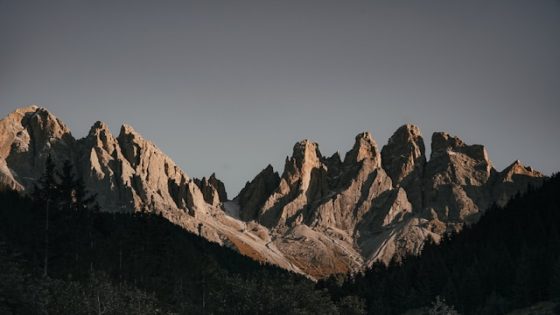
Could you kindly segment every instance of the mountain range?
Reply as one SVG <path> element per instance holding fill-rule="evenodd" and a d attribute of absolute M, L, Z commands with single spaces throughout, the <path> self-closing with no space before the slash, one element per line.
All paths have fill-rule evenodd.
<path fill-rule="evenodd" d="M 60 166 L 66 159 L 73 164 L 76 175 L 82 179 L 90 192 L 94 193 L 102 211 L 123 213 L 141 212 L 156 213 L 186 230 L 233 249 L 256 260 L 270 263 L 317 280 L 333 274 L 362 271 L 376 262 L 388 263 L 406 256 L 419 254 L 427 241 L 439 242 L 446 233 L 457 231 L 477 221 L 487 208 L 495 204 L 502 206 L 514 195 L 541 184 L 544 178 L 543 174 L 516 161 L 502 171 L 495 170 L 483 145 L 468 145 L 458 138 L 441 131 L 432 134 L 430 157 L 426 157 L 424 140 L 418 127 L 411 125 L 400 126 L 381 149 L 368 131 L 356 136 L 352 149 L 342 156 L 337 153 L 329 157 L 322 156 L 317 143 L 307 140 L 296 143 L 280 175 L 269 165 L 247 183 L 238 195 L 229 200 L 224 184 L 213 174 L 207 178 L 191 178 L 153 143 L 143 137 L 130 126 L 124 124 L 116 137 L 103 122 L 95 122 L 86 137 L 77 140 L 65 124 L 46 109 L 36 106 L 16 110 L 0 121 L 0 189 L 12 189 L 31 195 L 36 181 L 43 173 L 48 155 Z"/>

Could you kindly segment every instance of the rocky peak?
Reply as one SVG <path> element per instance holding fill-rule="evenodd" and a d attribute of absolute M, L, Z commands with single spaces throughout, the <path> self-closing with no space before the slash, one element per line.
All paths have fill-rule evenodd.
<path fill-rule="evenodd" d="M 501 172 L 500 171 L 501 177 L 504 181 L 508 181 L 510 182 L 514 180 L 513 177 L 517 175 L 520 175 L 534 177 L 544 177 L 543 174 L 533 169 L 529 166 L 524 166 L 520 160 L 516 160 Z"/>
<path fill-rule="evenodd" d="M 207 203 L 212 205 L 217 206 L 226 201 L 227 201 L 227 195 L 225 190 L 225 186 L 216 176 L 214 172 L 207 180 L 206 176 L 201 179 L 192 179 L 201 191 L 204 199 Z"/>
<path fill-rule="evenodd" d="M 121 149 L 124 156 L 130 163 L 134 167 L 138 165 L 140 158 L 140 154 L 142 145 L 144 141 L 142 137 L 128 124 L 122 124 L 119 135 L 117 139 Z"/>
<path fill-rule="evenodd" d="M 334 153 L 330 157 L 326 159 L 328 165 L 329 164 L 334 164 L 338 165 L 342 164 L 342 160 L 339 152 L 338 151 Z"/>
<path fill-rule="evenodd" d="M 258 221 L 268 227 L 289 225 L 296 221 L 300 221 L 309 214 L 305 211 L 309 203 L 323 195 L 326 191 L 328 184 L 325 166 L 317 143 L 312 142 L 308 140 L 303 140 L 294 145 L 292 157 L 287 158 L 283 174 L 278 185 L 273 194 L 269 196 L 259 211 L 258 216 Z"/>
<path fill-rule="evenodd" d="M 457 137 L 452 136 L 445 132 L 434 132 L 432 135 L 431 146 L 432 154 L 440 152 L 444 152 L 450 149 L 461 147 L 465 145 L 463 141 Z"/>
<path fill-rule="evenodd" d="M 113 136 L 106 124 L 100 121 L 96 121 L 90 129 L 87 138 L 86 136 L 86 141 L 90 141 L 92 146 L 102 148 L 109 153 L 112 153 L 116 144 L 116 140 Z"/>
<path fill-rule="evenodd" d="M 400 127 L 395 132 L 389 139 L 388 144 L 383 147 L 381 154 L 383 167 L 391 178 L 394 184 L 398 184 L 416 169 L 422 169 L 425 163 L 425 151 L 424 142 L 419 128 L 413 125 L 408 124 Z"/>
<path fill-rule="evenodd" d="M 31 106 L 29 109 L 36 108 L 35 112 L 29 111 L 23 117 L 21 122 L 24 128 L 26 128 L 29 132 L 33 133 L 34 138 L 38 140 L 41 143 L 47 144 L 54 140 L 71 137 L 71 133 L 68 127 L 54 115 L 44 108 Z"/>
<path fill-rule="evenodd" d="M 486 150 L 484 146 L 476 144 L 472 145 L 466 145 L 462 140 L 455 136 L 451 136 L 447 133 L 443 132 L 436 132 L 432 135 L 431 154 L 431 159 L 436 158 L 443 154 L 452 153 L 460 153 L 464 154 L 473 159 L 478 160 L 486 161 L 490 166 L 491 163 Z"/>
<path fill-rule="evenodd" d="M 66 125 L 46 109 L 34 105 L 16 110 L 0 121 L 0 158 L 6 159 L 4 163 L 13 179 L 25 187 L 29 185 L 42 174 L 47 156 L 51 155 L 56 164 L 66 160 L 73 160 L 74 156 L 75 141 Z"/>
<path fill-rule="evenodd" d="M 210 185 L 211 185 L 215 188 L 217 192 L 221 202 L 227 201 L 228 199 L 227 194 L 224 183 L 220 180 L 217 178 L 215 173 L 212 173 L 208 180 Z"/>
<path fill-rule="evenodd" d="M 343 165 L 339 152 L 337 151 L 330 157 L 324 160 L 324 162 L 327 168 L 327 177 L 329 182 L 329 186 L 332 190 L 333 189 L 338 185 L 342 167 Z"/>
<path fill-rule="evenodd" d="M 370 132 L 362 132 L 355 137 L 355 142 L 353 147 L 346 155 L 344 160 L 344 164 L 353 164 L 358 163 L 364 160 L 370 160 L 374 162 L 377 166 L 380 166 L 381 160 L 380 153 L 377 147 L 376 141 L 373 137 Z"/>
<path fill-rule="evenodd" d="M 0 158 L 4 159 L 8 156 L 12 147 L 12 144 L 16 138 L 20 138 L 24 137 L 24 133 L 28 136 L 30 135 L 26 132 L 24 132 L 25 128 L 22 122 L 23 118 L 29 113 L 35 113 L 39 106 L 33 105 L 28 107 L 18 109 L 8 115 L 0 121 Z"/>
<path fill-rule="evenodd" d="M 104 122 L 100 121 L 96 121 L 92 126 L 89 131 L 88 136 L 96 136 L 103 133 L 110 133 L 110 131 L 108 127 Z"/>
<path fill-rule="evenodd" d="M 245 187 L 243 188 L 235 199 L 240 206 L 241 211 L 240 216 L 242 220 L 248 221 L 257 219 L 258 212 L 268 198 L 277 188 L 280 181 L 280 177 L 278 173 L 274 171 L 273 167 L 269 164 L 266 168 L 261 171 L 252 181 L 246 183 Z"/>
<path fill-rule="evenodd" d="M 285 179 L 290 187 L 296 184 L 299 184 L 300 190 L 304 191 L 308 188 L 311 177 L 312 170 L 321 167 L 321 163 L 322 157 L 317 143 L 308 140 L 304 140 L 294 144 L 292 157 L 286 160 L 286 165 L 282 178 Z"/>
<path fill-rule="evenodd" d="M 475 219 L 493 202 L 490 187 L 495 171 L 483 145 L 468 145 L 458 138 L 442 132 L 435 132 L 432 137 L 432 148 L 431 159 L 426 165 L 424 178 L 427 185 L 424 189 L 426 210 L 436 214 L 439 219 L 458 222 L 463 222 Z"/>
<path fill-rule="evenodd" d="M 315 164 L 321 159 L 321 155 L 318 144 L 309 140 L 305 139 L 305 140 L 300 141 L 294 145 L 293 150 L 292 156 L 291 160 L 295 161 L 296 165 L 300 168 L 304 168 L 304 165 Z"/>
<path fill-rule="evenodd" d="M 543 174 L 529 167 L 524 166 L 519 160 L 518 159 L 498 174 L 497 178 L 493 186 L 493 200 L 500 206 L 505 206 L 511 197 L 518 193 L 523 193 L 531 186 L 537 186 L 541 185 L 544 178 Z"/>

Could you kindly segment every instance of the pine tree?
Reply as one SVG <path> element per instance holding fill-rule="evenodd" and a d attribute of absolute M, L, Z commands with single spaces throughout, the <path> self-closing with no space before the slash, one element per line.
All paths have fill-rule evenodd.
<path fill-rule="evenodd" d="M 550 282 L 550 296 L 553 300 L 558 301 L 560 301 L 560 257 L 559 257 L 554 264 L 552 268 L 552 272 Z"/>
<path fill-rule="evenodd" d="M 65 160 L 62 167 L 62 171 L 57 171 L 57 176 L 59 177 L 60 181 L 58 192 L 60 197 L 59 203 L 58 205 L 60 210 L 70 210 L 74 208 L 75 188 L 76 182 L 72 170 L 73 166 L 69 160 Z"/>
<path fill-rule="evenodd" d="M 61 172 L 56 172 L 61 181 L 59 188 L 59 194 L 61 198 L 59 202 L 61 209 L 68 210 L 92 210 L 97 211 L 99 208 L 95 201 L 96 195 L 88 192 L 81 177 L 76 177 L 73 172 L 73 167 L 70 161 L 66 160 L 63 165 Z"/>
<path fill-rule="evenodd" d="M 435 301 L 432 303 L 432 307 L 428 310 L 428 314 L 431 315 L 459 315 L 459 313 L 455 310 L 453 306 L 448 306 L 446 303 L 445 299 L 441 298 L 437 296 Z"/>
<path fill-rule="evenodd" d="M 49 247 L 49 231 L 50 207 L 56 204 L 59 198 L 58 189 L 58 184 L 55 179 L 55 165 L 50 155 L 46 158 L 45 172 L 38 181 L 38 184 L 35 185 L 34 192 L 35 200 L 39 205 L 44 207 L 45 211 L 44 238 L 44 253 L 43 276 L 48 277 Z"/>
<path fill-rule="evenodd" d="M 45 205 L 48 203 L 52 204 L 57 200 L 59 196 L 58 191 L 59 185 L 56 180 L 55 175 L 55 165 L 50 155 L 46 158 L 45 167 L 45 171 L 34 186 L 33 196 L 35 201 L 41 205 Z"/>
<path fill-rule="evenodd" d="M 74 208 L 77 210 L 87 210 L 96 212 L 99 211 L 99 206 L 96 201 L 96 194 L 92 194 L 88 192 L 82 179 L 79 178 L 74 181 Z"/>
<path fill-rule="evenodd" d="M 521 246 L 520 256 L 517 263 L 517 267 L 515 275 L 515 281 L 513 287 L 513 293 L 514 301 L 517 303 L 519 307 L 523 306 L 528 305 L 533 301 L 533 291 L 534 287 L 533 285 L 534 279 L 533 266 L 532 262 L 533 256 L 525 243 Z"/>

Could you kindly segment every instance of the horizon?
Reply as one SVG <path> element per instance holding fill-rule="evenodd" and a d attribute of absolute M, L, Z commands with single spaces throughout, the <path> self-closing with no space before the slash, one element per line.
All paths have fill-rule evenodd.
<path fill-rule="evenodd" d="M 424 135 L 445 131 L 469 144 L 484 144 L 496 169 L 502 170 L 517 159 L 549 176 L 559 170 L 560 147 L 553 142 L 560 134 L 560 39 L 560 1 L 473 1 L 466 3 L 407 1 L 397 3 L 383 0 L 374 2 L 288 1 L 277 3 L 256 1 L 222 2 L 192 1 L 157 4 L 141 1 L 124 1 L 117 3 L 81 1 L 61 1 L 45 3 L 0 1 L 0 116 L 4 117 L 15 109 L 35 103 L 48 109 L 67 124 L 77 138 L 84 137 L 95 120 L 104 121 L 114 133 L 124 121 L 155 144 L 191 177 L 201 178 L 215 172 L 231 194 L 235 194 L 269 163 L 281 173 L 286 155 L 291 155 L 293 144 L 303 138 L 319 143 L 323 155 L 348 151 L 354 143 L 354 135 L 369 130 L 381 148 L 396 129 L 407 122 L 419 126 Z"/>

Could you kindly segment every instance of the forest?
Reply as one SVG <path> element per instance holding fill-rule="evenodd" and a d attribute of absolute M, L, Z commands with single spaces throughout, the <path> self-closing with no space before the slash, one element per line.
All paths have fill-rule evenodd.
<path fill-rule="evenodd" d="M 80 180 L 74 177 L 72 165 L 67 162 L 58 170 L 49 158 L 45 172 L 31 194 L 25 195 L 10 191 L 0 191 L 0 314 L 375 314 L 401 314 L 412 309 L 418 309 L 430 314 L 500 314 L 541 301 L 556 301 L 560 295 L 560 176 L 556 175 L 546 181 L 542 187 L 516 197 L 504 208 L 492 207 L 479 221 L 456 235 L 450 235 L 440 244 L 427 244 L 420 255 L 389 266 L 376 265 L 361 274 L 351 275 L 338 275 L 316 283 L 304 277 L 273 266 L 256 262 L 230 249 L 207 241 L 178 227 L 156 214 L 140 213 L 129 214 L 103 212 Z"/>
<path fill-rule="evenodd" d="M 363 303 L 356 306 L 349 304 L 347 298 L 337 304 L 333 303 L 326 290 L 316 290 L 313 282 L 306 278 L 273 266 L 259 263 L 232 250 L 207 241 L 182 229 L 157 215 L 142 213 L 129 214 L 100 212 L 93 197 L 89 196 L 82 182 L 72 176 L 72 165 L 67 163 L 58 171 L 49 159 L 45 172 L 30 198 L 11 191 L 0 192 L 0 314 L 276 314 L 280 312 L 288 314 L 337 314 L 350 307 L 363 307 Z"/>

